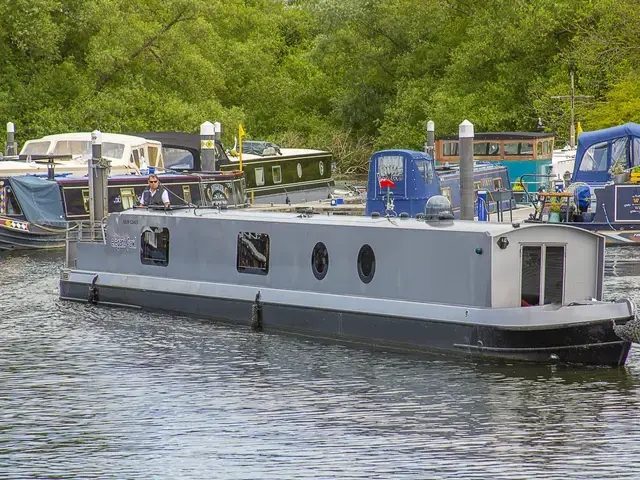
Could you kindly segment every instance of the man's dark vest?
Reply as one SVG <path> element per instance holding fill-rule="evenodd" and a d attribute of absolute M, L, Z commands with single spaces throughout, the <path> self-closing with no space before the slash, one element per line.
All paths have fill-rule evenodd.
<path fill-rule="evenodd" d="M 164 187 L 160 185 L 157 189 L 156 193 L 152 197 L 150 190 L 145 190 L 143 193 L 143 204 L 146 206 L 164 206 L 162 199 L 162 195 L 164 191 Z"/>

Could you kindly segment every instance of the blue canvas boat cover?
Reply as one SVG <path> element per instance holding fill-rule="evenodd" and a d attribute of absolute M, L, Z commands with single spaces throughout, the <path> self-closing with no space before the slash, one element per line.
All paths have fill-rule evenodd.
<path fill-rule="evenodd" d="M 573 175 L 573 181 L 589 183 L 604 183 L 610 180 L 609 169 L 617 157 L 625 163 L 625 168 L 630 168 L 640 164 L 640 125 L 635 123 L 626 123 L 626 124 L 590 132 L 583 132 L 579 136 Z M 619 142 L 620 147 L 614 148 L 612 144 L 619 139 L 626 139 L 628 143 Z"/>
<path fill-rule="evenodd" d="M 66 228 L 66 221 L 63 208 L 63 203 L 59 186 L 56 182 L 33 176 L 26 175 L 24 176 L 18 176 L 8 177 L 9 183 L 18 201 L 27 221 L 34 224 L 51 227 Z"/>

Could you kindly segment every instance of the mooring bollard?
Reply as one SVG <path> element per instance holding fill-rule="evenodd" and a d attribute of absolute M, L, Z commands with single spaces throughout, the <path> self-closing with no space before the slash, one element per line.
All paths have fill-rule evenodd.
<path fill-rule="evenodd" d="M 464 120 L 459 126 L 459 144 L 460 160 L 459 164 L 460 180 L 460 196 L 461 200 L 460 215 L 460 220 L 474 220 L 474 190 L 473 173 L 474 167 L 473 152 L 474 126 L 468 120 Z"/>

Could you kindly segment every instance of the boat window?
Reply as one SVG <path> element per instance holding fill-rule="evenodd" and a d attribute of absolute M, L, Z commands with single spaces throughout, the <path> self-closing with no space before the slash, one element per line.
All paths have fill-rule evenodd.
<path fill-rule="evenodd" d="M 601 142 L 588 148 L 580 162 L 579 171 L 598 171 L 603 172 L 607 171 L 607 160 L 608 142 Z"/>
<path fill-rule="evenodd" d="M 432 162 L 428 160 L 416 160 L 415 163 L 417 168 L 421 175 L 424 182 L 428 184 L 433 183 L 434 179 L 434 174 Z"/>
<path fill-rule="evenodd" d="M 270 245 L 269 236 L 263 233 L 239 232 L 237 239 L 237 271 L 241 273 L 245 273 L 263 275 L 267 275 L 269 268 L 269 257 Z"/>
<path fill-rule="evenodd" d="M 538 305 L 540 302 L 540 294 L 541 262 L 542 250 L 541 246 L 522 246 L 522 253 L 521 288 L 521 297 L 523 301 L 530 305 Z"/>
<path fill-rule="evenodd" d="M 533 142 L 513 142 L 509 143 L 505 143 L 504 146 L 505 155 L 533 155 L 534 150 L 534 146 Z"/>
<path fill-rule="evenodd" d="M 449 142 L 444 142 L 443 145 L 443 156 L 458 156 L 458 141 L 453 141 Z"/>
<path fill-rule="evenodd" d="M 452 202 L 451 193 L 451 187 L 442 187 L 441 190 L 441 194 L 447 198 L 450 202 Z"/>
<path fill-rule="evenodd" d="M 499 155 L 499 144 L 492 142 L 479 142 L 474 144 L 474 156 L 494 156 Z"/>
<path fill-rule="evenodd" d="M 367 243 L 361 247 L 358 255 L 357 262 L 358 273 L 360 278 L 363 283 L 367 284 L 371 282 L 375 273 L 375 255 L 371 247 Z"/>
<path fill-rule="evenodd" d="M 555 303 L 562 303 L 563 299 L 564 283 L 564 264 L 565 250 L 563 246 L 545 246 L 544 292 L 544 304 Z"/>
<path fill-rule="evenodd" d="M 190 190 L 190 186 L 186 185 L 182 185 L 182 196 L 186 204 L 192 204 L 192 199 Z"/>
<path fill-rule="evenodd" d="M 625 166 L 625 168 L 628 168 L 630 164 L 629 160 L 628 137 L 624 137 L 622 138 L 618 138 L 612 141 L 612 153 L 611 164 L 613 165 L 618 160 L 622 162 Z"/>
<path fill-rule="evenodd" d="M 546 155 L 550 154 L 552 150 L 551 145 L 552 142 L 549 140 L 545 140 L 543 143 L 543 154 Z"/>
<path fill-rule="evenodd" d="M 120 193 L 121 199 L 122 209 L 125 210 L 132 208 L 137 202 L 137 197 L 133 188 L 120 188 Z"/>
<path fill-rule="evenodd" d="M 323 161 L 319 161 L 319 171 L 320 177 L 322 177 L 324 176 L 324 172 L 325 168 L 324 163 Z"/>
<path fill-rule="evenodd" d="M 640 138 L 636 137 L 633 138 L 632 151 L 632 162 L 633 166 L 639 166 L 640 164 Z"/>
<path fill-rule="evenodd" d="M 503 188 L 503 182 L 501 178 L 494 178 L 493 181 L 493 189 L 497 191 L 502 190 Z"/>
<path fill-rule="evenodd" d="M 482 185 L 480 181 L 474 181 L 474 191 L 478 192 L 477 191 L 482 188 Z"/>
<path fill-rule="evenodd" d="M 273 166 L 272 169 L 272 174 L 273 182 L 274 184 L 278 184 L 282 182 L 282 177 L 281 166 L 277 165 L 279 166 Z"/>
<path fill-rule="evenodd" d="M 83 201 L 85 212 L 89 213 L 90 207 L 90 194 L 88 189 L 83 189 L 82 192 Z"/>
<path fill-rule="evenodd" d="M 329 264 L 329 257 L 327 249 L 324 243 L 318 242 L 314 247 L 311 258 L 312 271 L 316 279 L 321 280 L 326 276 L 328 270 Z"/>
<path fill-rule="evenodd" d="M 104 157 L 118 159 L 122 159 L 124 154 L 125 149 L 125 145 L 123 143 L 103 142 L 102 147 L 102 154 Z"/>
<path fill-rule="evenodd" d="M 163 147 L 164 167 L 172 169 L 194 169 L 194 158 L 192 153 L 186 149 Z"/>
<path fill-rule="evenodd" d="M 132 149 L 132 154 L 134 158 L 134 163 L 139 166 L 140 166 L 140 163 L 138 151 L 134 149 L 133 151 Z"/>
<path fill-rule="evenodd" d="M 378 177 L 389 179 L 395 182 L 404 180 L 404 157 L 400 155 L 385 155 L 378 157 Z"/>
<path fill-rule="evenodd" d="M 46 155 L 50 146 L 51 142 L 47 141 L 29 141 L 24 144 L 22 151 L 19 153 L 22 155 Z"/>
<path fill-rule="evenodd" d="M 165 227 L 149 227 L 147 226 L 143 228 L 141 236 L 141 260 L 142 264 L 148 265 L 167 266 L 169 262 L 169 230 Z"/>
<path fill-rule="evenodd" d="M 91 141 L 78 141 L 80 140 L 66 141 L 62 140 L 57 142 L 53 150 L 52 154 L 59 155 L 80 155 L 87 159 L 92 155 L 92 150 Z"/>
<path fill-rule="evenodd" d="M 256 167 L 254 171 L 255 173 L 255 182 L 256 186 L 260 186 L 264 185 L 265 181 L 264 180 L 264 168 L 262 167 Z"/>
<path fill-rule="evenodd" d="M 148 150 L 149 161 L 149 165 L 154 167 L 160 165 L 159 160 L 159 155 L 160 149 L 156 146 L 148 146 L 147 150 Z"/>

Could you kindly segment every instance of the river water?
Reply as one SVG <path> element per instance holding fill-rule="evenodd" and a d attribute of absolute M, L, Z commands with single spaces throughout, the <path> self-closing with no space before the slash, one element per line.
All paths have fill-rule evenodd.
<path fill-rule="evenodd" d="M 410 355 L 328 344 L 277 334 L 254 334 L 247 329 L 197 319 L 59 301 L 57 280 L 63 256 L 59 253 L 0 254 L 0 479 L 255 479 L 598 478 L 637 478 L 640 474 L 640 347 L 634 347 L 626 368 L 572 368 L 556 366 L 496 366 L 438 357 Z M 640 302 L 640 248 L 607 248 L 606 297 L 630 295 Z"/>

